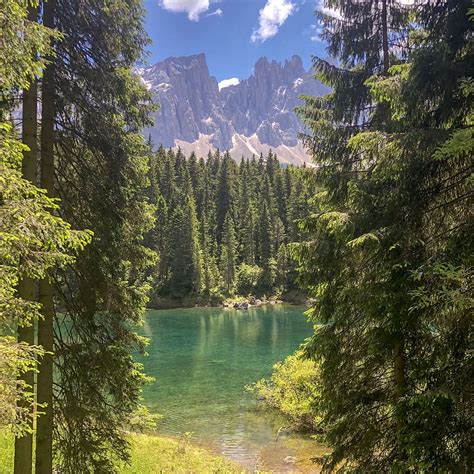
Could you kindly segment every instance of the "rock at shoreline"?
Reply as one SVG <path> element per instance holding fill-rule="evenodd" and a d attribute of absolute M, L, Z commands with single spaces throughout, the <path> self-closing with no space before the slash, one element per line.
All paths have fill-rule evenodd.
<path fill-rule="evenodd" d="M 279 304 L 285 303 L 281 300 L 261 300 L 254 297 L 251 297 L 247 300 L 231 302 L 226 301 L 222 303 L 222 307 L 227 309 L 232 308 L 242 310 L 248 310 L 252 306 L 258 306 L 268 304 L 274 305 Z"/>

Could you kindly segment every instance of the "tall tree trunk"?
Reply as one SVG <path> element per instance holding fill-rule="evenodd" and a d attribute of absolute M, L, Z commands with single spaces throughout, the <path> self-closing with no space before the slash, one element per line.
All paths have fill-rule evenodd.
<path fill-rule="evenodd" d="M 22 141 L 29 147 L 29 151 L 25 151 L 23 155 L 22 168 L 22 172 L 23 178 L 36 184 L 37 164 L 37 84 L 35 79 L 31 84 L 29 89 L 23 91 L 22 104 Z M 32 448 L 33 434 L 27 434 L 23 436 L 15 439 L 14 470 L 14 474 L 30 474 L 32 471 Z M 25 275 L 20 282 L 18 288 L 18 293 L 20 298 L 31 301 L 35 299 L 35 291 L 36 285 L 34 280 Z M 34 321 L 30 326 L 18 328 L 18 341 L 33 345 L 35 332 Z M 22 375 L 21 381 L 31 387 L 31 391 L 34 391 L 34 372 L 30 371 Z M 37 9 L 30 6 L 28 17 L 28 21 L 37 21 Z M 31 417 L 29 421 L 30 428 L 33 428 L 33 413 L 31 412 Z"/>
<path fill-rule="evenodd" d="M 403 334 L 399 334 L 394 347 L 393 360 L 394 377 L 393 381 L 394 385 L 394 404 L 397 404 L 401 398 L 405 395 L 406 387 L 406 374 L 404 346 L 404 341 Z M 382 12 L 381 16 L 382 26 L 382 43 L 383 65 L 383 74 L 386 76 L 390 67 L 390 63 L 388 37 L 388 17 L 387 4 L 389 0 L 382 0 Z M 405 424 L 405 419 L 403 415 L 397 414 L 396 422 L 398 435 L 403 431 Z M 382 103 L 382 110 L 386 120 L 389 120 L 390 112 L 388 103 Z M 398 456 L 401 461 L 404 457 L 403 448 L 399 445 Z"/>
<path fill-rule="evenodd" d="M 406 383 L 405 378 L 405 365 L 404 346 L 402 338 L 395 344 L 394 359 L 394 370 L 395 392 L 395 396 L 397 400 L 405 395 L 405 388 Z"/>
<path fill-rule="evenodd" d="M 394 376 L 394 407 L 399 403 L 401 398 L 405 396 L 406 390 L 406 374 L 404 344 L 403 335 L 399 335 L 394 347 L 394 356 L 393 360 Z M 397 450 L 398 468 L 402 467 L 406 458 L 406 453 L 402 439 L 403 434 L 406 424 L 405 414 L 400 412 L 397 409 L 396 416 L 396 428 Z"/>
<path fill-rule="evenodd" d="M 43 347 L 45 354 L 40 362 L 39 367 L 37 393 L 37 402 L 43 405 L 44 414 L 38 417 L 37 423 L 36 446 L 36 474 L 51 474 L 53 457 L 52 448 L 53 422 L 53 359 L 54 339 L 53 334 L 54 312 L 53 289 L 50 279 L 46 277 L 39 282 L 39 300 L 42 306 L 43 319 L 38 322 L 38 344 Z M 54 59 L 50 57 L 50 61 L 44 73 L 42 84 L 41 150 L 41 175 L 40 186 L 47 190 L 48 196 L 52 197 L 54 193 L 54 118 L 55 106 L 54 69 Z M 54 29 L 55 0 L 48 0 L 44 5 L 44 26 Z"/>
<path fill-rule="evenodd" d="M 382 40 L 383 62 L 383 73 L 386 75 L 390 66 L 389 56 L 388 33 L 388 25 L 387 2 L 388 0 L 382 0 Z"/>

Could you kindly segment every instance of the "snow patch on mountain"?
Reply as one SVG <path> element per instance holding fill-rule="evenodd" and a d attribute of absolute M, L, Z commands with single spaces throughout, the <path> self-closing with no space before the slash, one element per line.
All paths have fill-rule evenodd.
<path fill-rule="evenodd" d="M 235 78 L 231 78 L 220 81 L 218 84 L 219 91 L 227 87 L 232 86 L 238 85 L 240 82 L 240 80 L 239 79 L 234 77 Z"/>
<path fill-rule="evenodd" d="M 237 159 L 243 155 L 248 157 L 254 154 L 267 153 L 270 148 L 276 151 L 280 160 L 287 163 L 299 163 L 309 160 L 298 140 L 298 135 L 306 130 L 294 111 L 295 107 L 301 104 L 300 95 L 320 96 L 329 90 L 311 76 L 310 71 L 305 71 L 300 56 L 295 56 L 281 64 L 263 57 L 258 60 L 250 77 L 243 80 L 233 78 L 218 82 L 209 72 L 204 53 L 187 57 L 169 58 L 154 65 L 135 70 L 153 94 L 160 108 L 155 115 L 155 125 L 145 130 L 146 137 L 150 136 L 155 146 L 174 147 L 180 146 L 183 150 L 193 150 L 199 155 L 206 155 L 209 150 L 230 150 Z"/>

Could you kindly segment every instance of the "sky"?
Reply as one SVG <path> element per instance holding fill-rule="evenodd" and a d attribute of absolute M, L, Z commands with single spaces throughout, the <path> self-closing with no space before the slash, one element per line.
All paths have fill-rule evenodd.
<path fill-rule="evenodd" d="M 311 55 L 326 56 L 324 45 L 317 36 L 318 25 L 313 14 L 319 0 L 143 0 L 147 13 L 145 27 L 152 40 L 149 50 L 148 62 L 152 64 L 171 56 L 185 56 L 205 52 L 210 73 L 219 81 L 241 79 L 249 77 L 257 60 L 262 56 L 279 61 L 290 59 L 293 54 L 298 54 L 307 68 L 311 65 Z"/>

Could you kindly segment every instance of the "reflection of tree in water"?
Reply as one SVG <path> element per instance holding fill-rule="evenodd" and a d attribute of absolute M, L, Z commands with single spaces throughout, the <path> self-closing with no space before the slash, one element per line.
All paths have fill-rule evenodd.
<path fill-rule="evenodd" d="M 293 453 L 286 445 L 286 436 L 279 441 L 278 452 L 286 453 L 283 457 L 275 452 L 268 456 L 278 428 L 286 423 L 281 418 L 259 408 L 252 394 L 245 393 L 245 386 L 269 374 L 273 364 L 293 352 L 312 331 L 302 314 L 305 308 L 268 305 L 256 308 L 252 307 L 247 311 L 226 310 L 219 308 L 199 308 L 182 310 L 150 311 L 143 332 L 152 339 L 147 352 L 151 355 L 142 361 L 148 374 L 158 379 L 145 390 L 145 401 L 153 409 L 165 416 L 158 427 L 162 432 L 178 436 L 185 432 L 194 432 L 193 442 L 201 442 L 218 452 L 223 452 L 227 457 L 243 462 L 250 469 L 254 468 L 256 453 L 260 456 L 263 464 L 269 463 L 269 456 L 276 462 Z"/>

